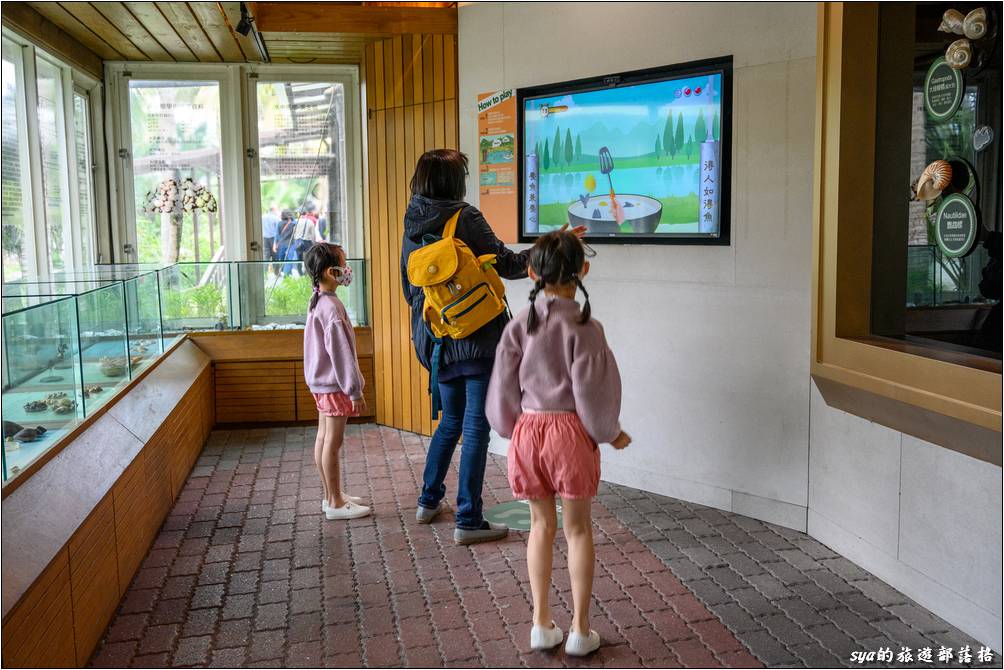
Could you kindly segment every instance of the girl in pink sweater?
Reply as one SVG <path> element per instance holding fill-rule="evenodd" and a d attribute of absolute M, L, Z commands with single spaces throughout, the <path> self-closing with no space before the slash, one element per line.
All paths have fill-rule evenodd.
<path fill-rule="evenodd" d="M 304 256 L 304 266 L 313 283 L 313 292 L 304 329 L 304 372 L 306 382 L 314 397 L 319 415 L 318 430 L 314 449 L 315 463 L 321 476 L 324 497 L 321 507 L 328 520 L 364 517 L 370 513 L 370 508 L 360 504 L 362 500 L 344 493 L 341 488 L 339 454 L 348 417 L 360 415 L 366 406 L 363 397 L 364 381 L 358 365 L 353 327 L 343 304 L 335 293 L 338 286 L 348 286 L 352 279 L 351 269 L 347 264 L 344 252 L 338 245 L 320 242 L 309 248 Z"/>
<path fill-rule="evenodd" d="M 561 643 L 564 634 L 551 620 L 548 603 L 554 538 L 557 525 L 555 495 L 562 497 L 563 531 L 568 544 L 568 568 L 571 577 L 574 614 L 565 649 L 568 655 L 586 655 L 600 647 L 599 635 L 589 628 L 588 616 L 595 558 L 591 528 L 590 499 L 596 495 L 600 473 L 599 443 L 609 443 L 619 450 L 629 445 L 630 437 L 619 428 L 621 388 L 617 366 L 598 321 L 592 320 L 588 296 L 581 281 L 589 271 L 581 241 L 572 232 L 558 231 L 540 237 L 529 254 L 529 275 L 535 282 L 528 307 L 507 325 L 499 345 L 488 394 L 487 415 L 491 426 L 503 437 L 511 438 L 507 457 L 509 482 L 516 497 L 530 500 L 531 527 L 527 551 L 528 569 L 534 604 L 531 649 L 549 649 Z M 574 297 L 579 289 L 586 300 L 581 310 Z"/>

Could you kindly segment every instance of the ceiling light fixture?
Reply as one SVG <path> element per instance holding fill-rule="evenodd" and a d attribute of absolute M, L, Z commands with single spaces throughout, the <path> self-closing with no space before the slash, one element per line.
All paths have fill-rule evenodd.
<path fill-rule="evenodd" d="M 249 37 L 254 44 L 263 62 L 267 63 L 271 61 L 268 50 L 260 33 L 255 26 L 255 19 L 250 13 L 245 3 L 241 2 L 239 6 L 241 17 L 235 29 L 241 36 Z"/>

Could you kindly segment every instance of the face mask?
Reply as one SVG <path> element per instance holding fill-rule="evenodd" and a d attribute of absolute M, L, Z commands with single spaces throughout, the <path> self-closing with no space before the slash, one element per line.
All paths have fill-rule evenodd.
<path fill-rule="evenodd" d="M 336 279 L 337 283 L 342 286 L 349 286 L 352 282 L 353 275 L 351 266 L 346 266 L 344 267 L 336 267 L 335 269 L 338 273 Z"/>

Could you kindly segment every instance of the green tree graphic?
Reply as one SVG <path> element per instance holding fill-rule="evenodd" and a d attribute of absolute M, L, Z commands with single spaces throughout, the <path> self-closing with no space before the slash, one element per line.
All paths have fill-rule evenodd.
<path fill-rule="evenodd" d="M 556 128 L 552 149 L 551 161 L 555 168 L 559 166 L 563 155 L 562 152 L 561 141 L 560 128 Z"/>
<path fill-rule="evenodd" d="M 718 110 L 716 109 L 714 113 L 712 125 L 712 129 L 713 135 L 715 141 L 720 141 L 720 123 Z"/>
<path fill-rule="evenodd" d="M 574 151 L 572 137 L 570 129 L 566 129 L 566 133 L 564 143 L 564 156 L 566 165 L 570 165 L 572 163 L 574 156 Z"/>
<path fill-rule="evenodd" d="M 696 121 L 693 139 L 697 143 L 705 142 L 707 135 L 707 128 L 703 108 L 701 108 Z"/>
<path fill-rule="evenodd" d="M 662 152 L 662 144 L 661 139 L 657 133 L 655 141 L 655 147 L 654 152 L 657 159 L 661 156 Z"/>
<path fill-rule="evenodd" d="M 665 127 L 663 134 L 663 147 L 665 152 L 671 157 L 675 157 L 676 151 L 677 149 L 674 142 L 674 134 L 672 118 L 671 112 L 667 117 Z"/>
<path fill-rule="evenodd" d="M 543 151 L 541 155 L 542 164 L 543 170 L 547 170 L 550 168 L 549 145 L 549 140 L 545 139 L 545 143 Z"/>
<path fill-rule="evenodd" d="M 678 116 L 677 124 L 675 129 L 674 144 L 677 150 L 682 154 L 685 150 L 684 123 L 682 112 Z"/>
<path fill-rule="evenodd" d="M 582 152 L 581 137 L 577 133 L 575 141 L 575 149 L 574 153 L 576 162 L 580 162 L 582 159 Z"/>

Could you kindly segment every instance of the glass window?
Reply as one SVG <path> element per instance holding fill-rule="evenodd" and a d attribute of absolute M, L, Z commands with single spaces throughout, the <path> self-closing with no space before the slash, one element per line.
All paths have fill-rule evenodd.
<path fill-rule="evenodd" d="M 73 121 L 75 156 L 75 175 L 78 187 L 79 233 L 79 265 L 85 267 L 93 265 L 94 202 L 92 174 L 92 158 L 90 137 L 89 108 L 89 99 L 87 95 L 74 91 L 73 98 Z"/>
<path fill-rule="evenodd" d="M 22 51 L 20 47 L 4 37 L 2 43 L 2 102 L 0 106 L 2 138 L 2 158 L 0 198 L 0 219 L 2 223 L 2 275 L 4 281 L 13 281 L 23 278 L 33 267 L 32 230 L 26 230 L 26 224 L 31 227 L 30 180 L 26 141 L 27 135 L 24 100 Z"/>
<path fill-rule="evenodd" d="M 72 270 L 73 264 L 73 249 L 69 218 L 67 185 L 64 178 L 66 174 L 66 147 L 62 72 L 59 67 L 42 58 L 37 58 L 36 64 L 38 100 L 37 107 L 41 153 L 46 233 L 50 271 Z"/>
<path fill-rule="evenodd" d="M 194 81 L 146 81 L 129 82 L 129 100 L 136 214 L 136 233 L 139 262 L 170 263 L 177 261 L 208 261 L 222 251 L 223 243 L 221 216 L 222 196 L 222 165 L 220 99 L 220 86 L 217 82 Z"/>
<path fill-rule="evenodd" d="M 997 38 L 951 32 L 960 7 L 946 3 L 897 3 L 880 5 L 879 73 L 876 136 L 876 170 L 872 281 L 872 333 L 934 349 L 1001 359 L 1001 300 L 1000 120 L 1002 111 L 1000 59 L 992 57 Z M 999 7 L 968 5 L 962 13 L 970 32 L 982 24 L 999 25 Z"/>
<path fill-rule="evenodd" d="M 346 179 L 344 87 L 341 83 L 326 82 L 270 81 L 257 83 L 259 166 L 262 226 L 266 258 L 300 259 L 300 249 L 282 233 L 281 227 L 302 218 L 309 219 L 323 239 L 345 245 L 348 225 Z"/>

